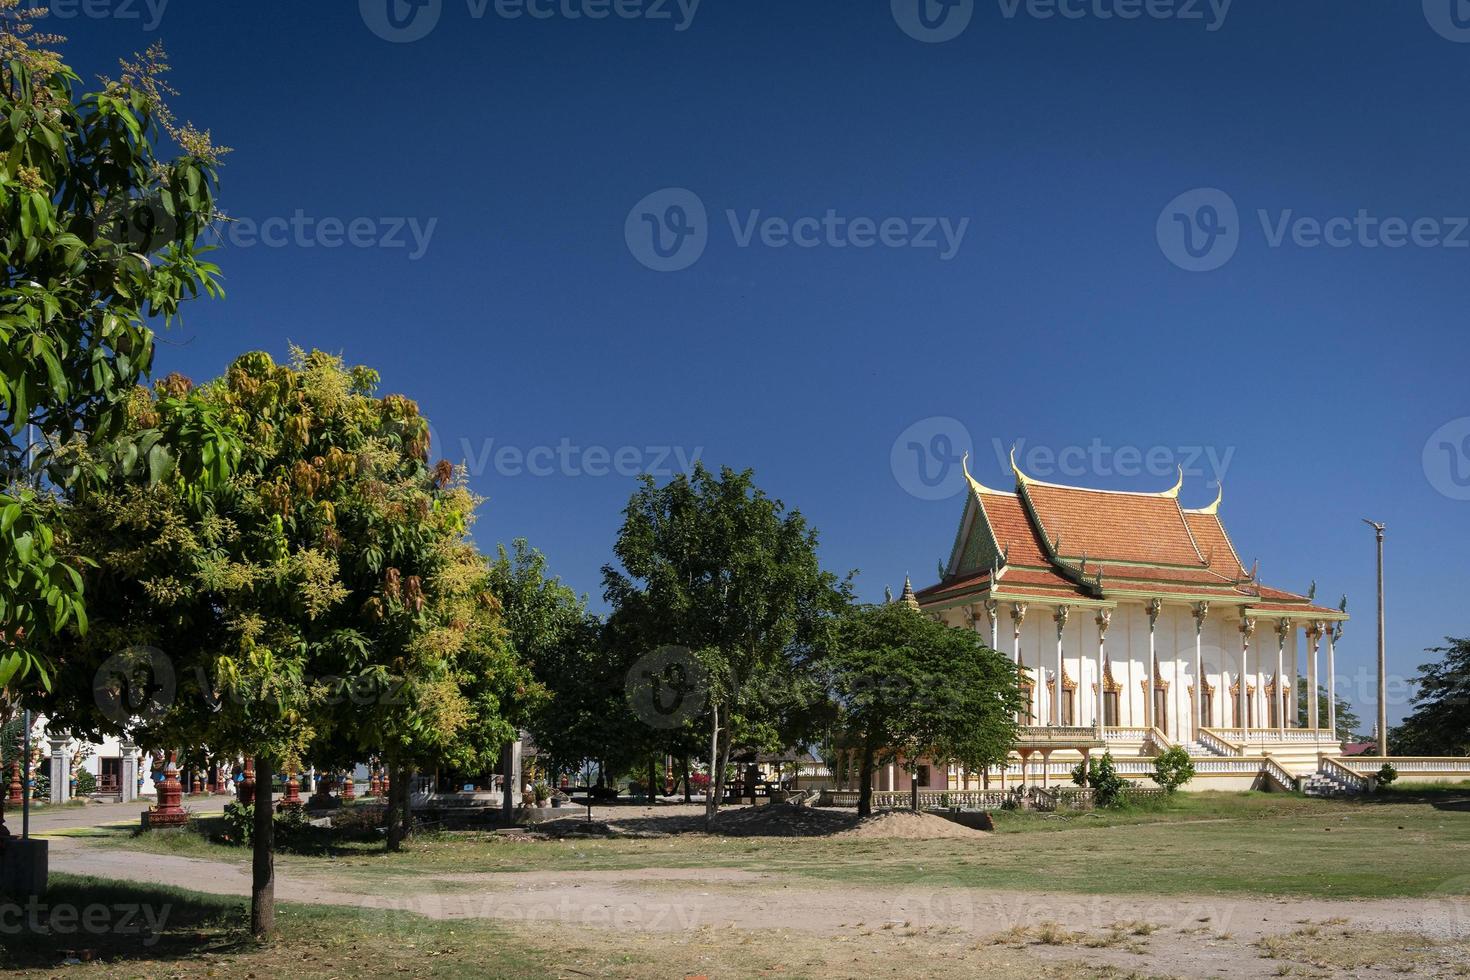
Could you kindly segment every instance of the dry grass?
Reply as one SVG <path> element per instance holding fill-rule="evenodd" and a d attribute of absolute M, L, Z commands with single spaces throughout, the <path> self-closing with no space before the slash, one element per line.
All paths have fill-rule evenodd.
<path fill-rule="evenodd" d="M 1445 942 L 1414 934 L 1378 932 L 1341 928 L 1341 918 L 1303 925 L 1291 933 L 1264 937 L 1254 944 L 1262 957 L 1280 961 L 1276 975 L 1325 975 L 1320 971 L 1349 971 L 1354 974 L 1368 970 L 1425 976 L 1470 976 L 1470 943 Z"/>

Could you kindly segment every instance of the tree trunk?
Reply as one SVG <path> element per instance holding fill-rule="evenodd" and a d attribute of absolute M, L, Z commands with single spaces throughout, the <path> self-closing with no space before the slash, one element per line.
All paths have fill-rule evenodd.
<path fill-rule="evenodd" d="M 502 747 L 502 776 L 503 798 L 502 807 L 504 819 L 510 823 L 514 818 L 516 799 L 519 788 L 514 785 L 514 743 L 504 743 Z"/>
<path fill-rule="evenodd" d="M 411 838 L 413 833 L 412 802 L 412 784 L 415 771 L 412 767 L 406 767 L 402 770 L 400 798 L 402 831 L 403 839 Z"/>
<path fill-rule="evenodd" d="M 711 703 L 710 770 L 706 796 L 706 831 L 713 830 L 719 802 L 719 793 L 723 788 L 722 770 L 718 767 L 719 755 L 719 712 L 717 703 Z"/>
<path fill-rule="evenodd" d="M 861 819 L 872 815 L 872 786 L 874 771 L 874 753 L 869 749 L 864 747 L 859 773 L 859 786 L 858 815 Z"/>
<path fill-rule="evenodd" d="M 917 771 L 910 774 L 911 788 L 911 810 L 918 813 L 919 807 L 919 790 L 917 780 Z"/>
<path fill-rule="evenodd" d="M 256 776 L 253 821 L 251 906 L 251 932 L 257 939 L 264 939 L 273 932 L 275 925 L 273 849 L 273 760 L 268 757 L 258 756 L 255 761 Z"/>
<path fill-rule="evenodd" d="M 386 842 L 387 850 L 394 852 L 400 851 L 404 833 L 402 823 L 403 811 L 399 804 L 399 796 L 403 788 L 403 768 L 390 764 L 388 768 L 389 788 L 387 794 L 386 808 L 387 828 Z"/>

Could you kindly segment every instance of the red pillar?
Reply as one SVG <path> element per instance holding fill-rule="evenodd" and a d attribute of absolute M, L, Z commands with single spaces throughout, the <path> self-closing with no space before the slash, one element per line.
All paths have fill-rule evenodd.
<path fill-rule="evenodd" d="M 302 800 L 299 793 L 300 785 L 294 773 L 289 773 L 284 794 L 277 808 L 278 810 L 289 807 L 298 808 L 302 806 Z"/>
<path fill-rule="evenodd" d="M 20 765 L 19 761 L 13 761 L 11 769 L 11 778 L 8 789 L 8 803 L 18 805 L 24 802 Z"/>
<path fill-rule="evenodd" d="M 342 786 L 341 797 L 343 801 L 351 801 L 355 800 L 356 796 L 353 771 L 349 770 L 344 778 Z"/>
<path fill-rule="evenodd" d="M 158 786 L 159 804 L 147 812 L 145 825 L 149 828 L 176 827 L 185 826 L 189 815 L 181 808 L 182 788 L 176 763 L 174 753 L 170 752 L 164 770 L 164 778 Z"/>
<path fill-rule="evenodd" d="M 238 801 L 242 804 L 249 805 L 254 803 L 256 781 L 253 757 L 245 757 L 243 764 L 243 777 L 238 786 Z"/>

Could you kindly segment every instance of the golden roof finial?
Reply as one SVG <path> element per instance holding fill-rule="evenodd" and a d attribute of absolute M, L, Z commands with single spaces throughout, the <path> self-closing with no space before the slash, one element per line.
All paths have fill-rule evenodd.
<path fill-rule="evenodd" d="M 1010 451 L 1010 465 L 1018 481 L 1018 485 L 1025 485 L 1034 482 L 1022 472 L 1016 460 L 1016 446 L 1013 444 Z"/>
<path fill-rule="evenodd" d="M 1212 503 L 1205 507 L 1193 510 L 1185 511 L 1188 513 L 1212 516 L 1217 516 L 1223 497 L 1223 482 L 1217 482 L 1218 489 L 1216 498 Z"/>
<path fill-rule="evenodd" d="M 962 455 L 962 468 L 965 476 L 972 490 L 977 493 L 984 493 L 997 494 L 1002 492 L 993 489 L 982 484 L 973 477 L 968 469 L 968 458 L 969 454 L 968 451 Z"/>
<path fill-rule="evenodd" d="M 1178 466 L 1178 478 L 1176 483 L 1171 489 L 1160 494 L 1159 496 L 1177 499 L 1183 486 L 1184 476 L 1182 465 Z"/>

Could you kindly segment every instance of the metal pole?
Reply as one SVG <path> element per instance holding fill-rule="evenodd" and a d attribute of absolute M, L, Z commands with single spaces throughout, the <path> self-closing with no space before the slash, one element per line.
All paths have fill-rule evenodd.
<path fill-rule="evenodd" d="M 1388 744 L 1386 713 L 1386 673 L 1384 595 L 1384 534 L 1386 525 L 1366 519 L 1363 522 L 1373 528 L 1376 536 L 1377 556 L 1378 645 L 1378 700 L 1377 743 L 1378 755 L 1385 758 L 1388 754 Z"/>

